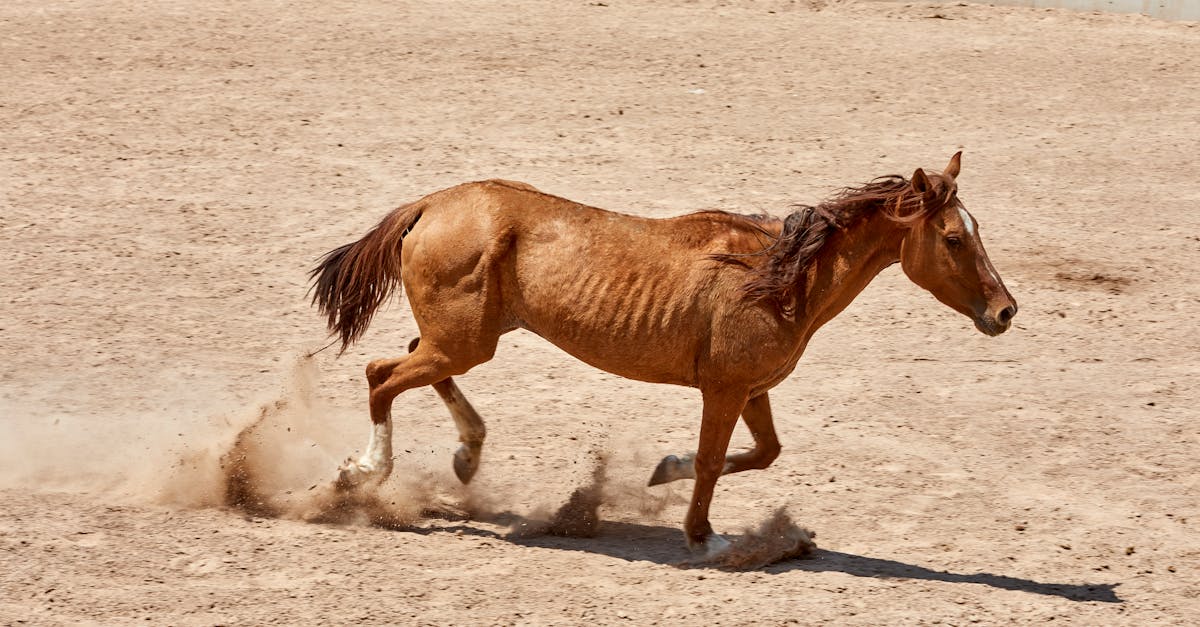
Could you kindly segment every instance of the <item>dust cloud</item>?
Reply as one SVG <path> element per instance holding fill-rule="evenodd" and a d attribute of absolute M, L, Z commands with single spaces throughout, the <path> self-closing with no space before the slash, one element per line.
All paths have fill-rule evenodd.
<path fill-rule="evenodd" d="M 650 490 L 642 483 L 614 478 L 609 472 L 612 461 L 612 453 L 605 451 L 592 451 L 594 465 L 588 482 L 573 491 L 566 503 L 551 513 L 548 508 L 543 508 L 528 517 L 523 517 L 511 524 L 508 535 L 515 538 L 524 538 L 544 535 L 585 538 L 596 537 L 601 527 L 601 509 L 608 515 L 617 515 L 635 513 L 641 518 L 657 516 L 673 505 L 685 504 L 687 500 L 672 488 Z"/>
<path fill-rule="evenodd" d="M 712 556 L 684 563 L 688 566 L 703 565 L 715 566 L 736 570 L 755 570 L 784 560 L 810 558 L 816 549 L 815 532 L 795 524 L 784 508 L 779 508 L 755 529 L 746 529 L 742 535 L 734 540 L 727 549 Z"/>
<path fill-rule="evenodd" d="M 221 385 L 213 381 L 194 378 L 177 381 L 166 375 L 154 383 L 162 393 L 159 402 L 142 400 L 138 409 L 114 414 L 100 414 L 82 400 L 77 407 L 46 407 L 28 403 L 0 402 L 0 489 L 75 492 L 95 494 L 114 502 L 155 503 L 180 470 L 181 460 L 199 458 L 206 447 L 218 447 L 221 434 L 228 431 L 236 409 L 233 400 L 220 409 Z M 209 498 L 193 494 L 192 500 L 214 502 Z"/>
<path fill-rule="evenodd" d="M 528 514 L 512 513 L 504 505 L 519 497 L 510 486 L 464 487 L 447 475 L 409 467 L 373 489 L 339 490 L 334 486 L 335 470 L 350 447 L 329 417 L 337 411 L 317 402 L 319 371 L 312 357 L 297 357 L 273 399 L 248 407 L 212 408 L 212 396 L 197 400 L 194 407 L 177 405 L 171 413 L 150 417 L 127 416 L 123 422 L 98 425 L 95 418 L 63 416 L 0 422 L 0 488 L 34 487 L 100 493 L 111 500 L 185 508 L 226 507 L 249 516 L 291 519 L 322 524 L 373 526 L 392 529 L 411 529 L 428 519 L 490 521 L 508 529 L 505 535 L 514 538 L 544 535 L 589 538 L 601 533 L 604 518 L 654 518 L 688 502 L 676 486 L 647 489 L 642 471 L 650 465 L 633 441 L 593 449 L 591 472 L 560 506 L 542 504 Z M 776 548 L 780 537 L 793 538 L 794 532 L 763 531 L 765 546 L 745 547 L 746 556 L 769 552 L 795 553 L 795 548 Z"/>
<path fill-rule="evenodd" d="M 318 374 L 312 358 L 299 358 L 281 397 L 262 405 L 227 438 L 185 461 L 190 472 L 183 474 L 171 493 L 181 503 L 199 498 L 200 504 L 221 504 L 253 516 L 292 519 L 325 524 L 365 525 L 396 529 L 409 528 L 424 518 L 465 518 L 470 514 L 452 504 L 458 497 L 453 486 L 444 486 L 433 473 L 407 472 L 372 489 L 341 490 L 334 486 L 335 470 L 341 459 L 328 451 L 345 450 L 338 433 L 332 432 L 326 420 L 319 419 L 331 410 L 317 406 L 314 400 Z"/>

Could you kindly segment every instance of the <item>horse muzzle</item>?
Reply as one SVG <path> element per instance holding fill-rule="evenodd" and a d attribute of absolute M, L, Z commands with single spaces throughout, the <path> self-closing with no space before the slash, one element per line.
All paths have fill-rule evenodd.
<path fill-rule="evenodd" d="M 1015 301 L 1011 301 L 994 313 L 991 309 L 982 316 L 976 316 L 974 320 L 976 328 L 981 332 L 992 337 L 1000 335 L 1009 329 L 1013 318 L 1016 314 L 1018 309 Z"/>

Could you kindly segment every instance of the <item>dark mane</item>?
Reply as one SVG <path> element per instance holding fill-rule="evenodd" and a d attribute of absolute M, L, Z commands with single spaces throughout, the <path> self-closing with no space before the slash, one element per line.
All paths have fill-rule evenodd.
<path fill-rule="evenodd" d="M 750 278 L 741 289 L 750 300 L 765 300 L 773 302 L 785 317 L 794 317 L 802 305 L 807 269 L 832 232 L 846 228 L 871 213 L 882 212 L 888 219 L 905 224 L 910 224 L 940 209 L 951 200 L 955 190 L 953 183 L 941 175 L 928 174 L 933 185 L 932 198 L 924 200 L 912 188 L 908 178 L 897 175 L 879 177 L 861 186 L 844 188 L 832 197 L 815 206 L 796 204 L 796 210 L 784 219 L 781 232 L 772 242 L 751 256 L 766 256 L 767 260 L 751 270 Z M 744 263 L 746 255 L 713 255 L 718 260 Z"/>

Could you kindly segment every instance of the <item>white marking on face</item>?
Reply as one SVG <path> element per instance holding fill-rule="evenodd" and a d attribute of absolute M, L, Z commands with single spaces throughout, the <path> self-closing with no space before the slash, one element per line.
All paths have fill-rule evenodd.
<path fill-rule="evenodd" d="M 976 224 L 973 217 L 968 213 L 964 207 L 959 206 L 958 211 L 968 235 L 974 236 L 976 231 Z M 997 285 L 1002 284 L 989 259 L 984 261 L 986 269 L 991 278 Z"/>
<path fill-rule="evenodd" d="M 975 225 L 973 217 L 965 210 L 965 207 L 958 207 L 958 211 L 968 234 L 972 236 L 975 234 Z"/>
<path fill-rule="evenodd" d="M 1001 281 L 994 269 L 989 258 L 986 262 L 986 267 L 989 274 L 992 279 L 997 285 L 1001 285 Z"/>

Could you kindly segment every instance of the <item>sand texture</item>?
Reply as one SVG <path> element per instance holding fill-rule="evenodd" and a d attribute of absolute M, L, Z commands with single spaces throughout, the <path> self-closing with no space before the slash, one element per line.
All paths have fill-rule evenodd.
<path fill-rule="evenodd" d="M 696 1 L 348 2 L 7 0 L 0 15 L 0 624 L 857 625 L 958 624 L 1190 625 L 1200 620 L 1200 333 L 1200 26 L 1138 17 L 944 3 Z M 942 168 L 957 149 L 964 152 L 959 194 L 977 219 L 991 259 L 1021 307 L 1009 333 L 989 339 L 891 267 L 814 338 L 795 373 L 771 393 L 783 454 L 770 469 L 724 477 L 717 486 L 712 524 L 746 549 L 728 564 L 692 561 L 680 530 L 691 482 L 644 487 L 659 458 L 695 449 L 701 404 L 695 390 L 630 382 L 583 365 L 529 332 L 504 335 L 495 359 L 456 379 L 490 429 L 479 475 L 463 488 L 450 470 L 458 434 L 433 390 L 415 389 L 395 401 L 397 471 L 376 493 L 349 498 L 329 490 L 337 464 L 367 445 L 366 361 L 402 354 L 417 328 L 403 299 L 383 310 L 363 340 L 337 359 L 333 349 L 302 358 L 327 341 L 323 321 L 306 299 L 306 274 L 323 252 L 358 238 L 391 208 L 460 182 L 502 176 L 595 206 L 656 218 L 703 209 L 779 214 L 880 175 Z M 751 444 L 740 426 L 732 448 Z"/>

